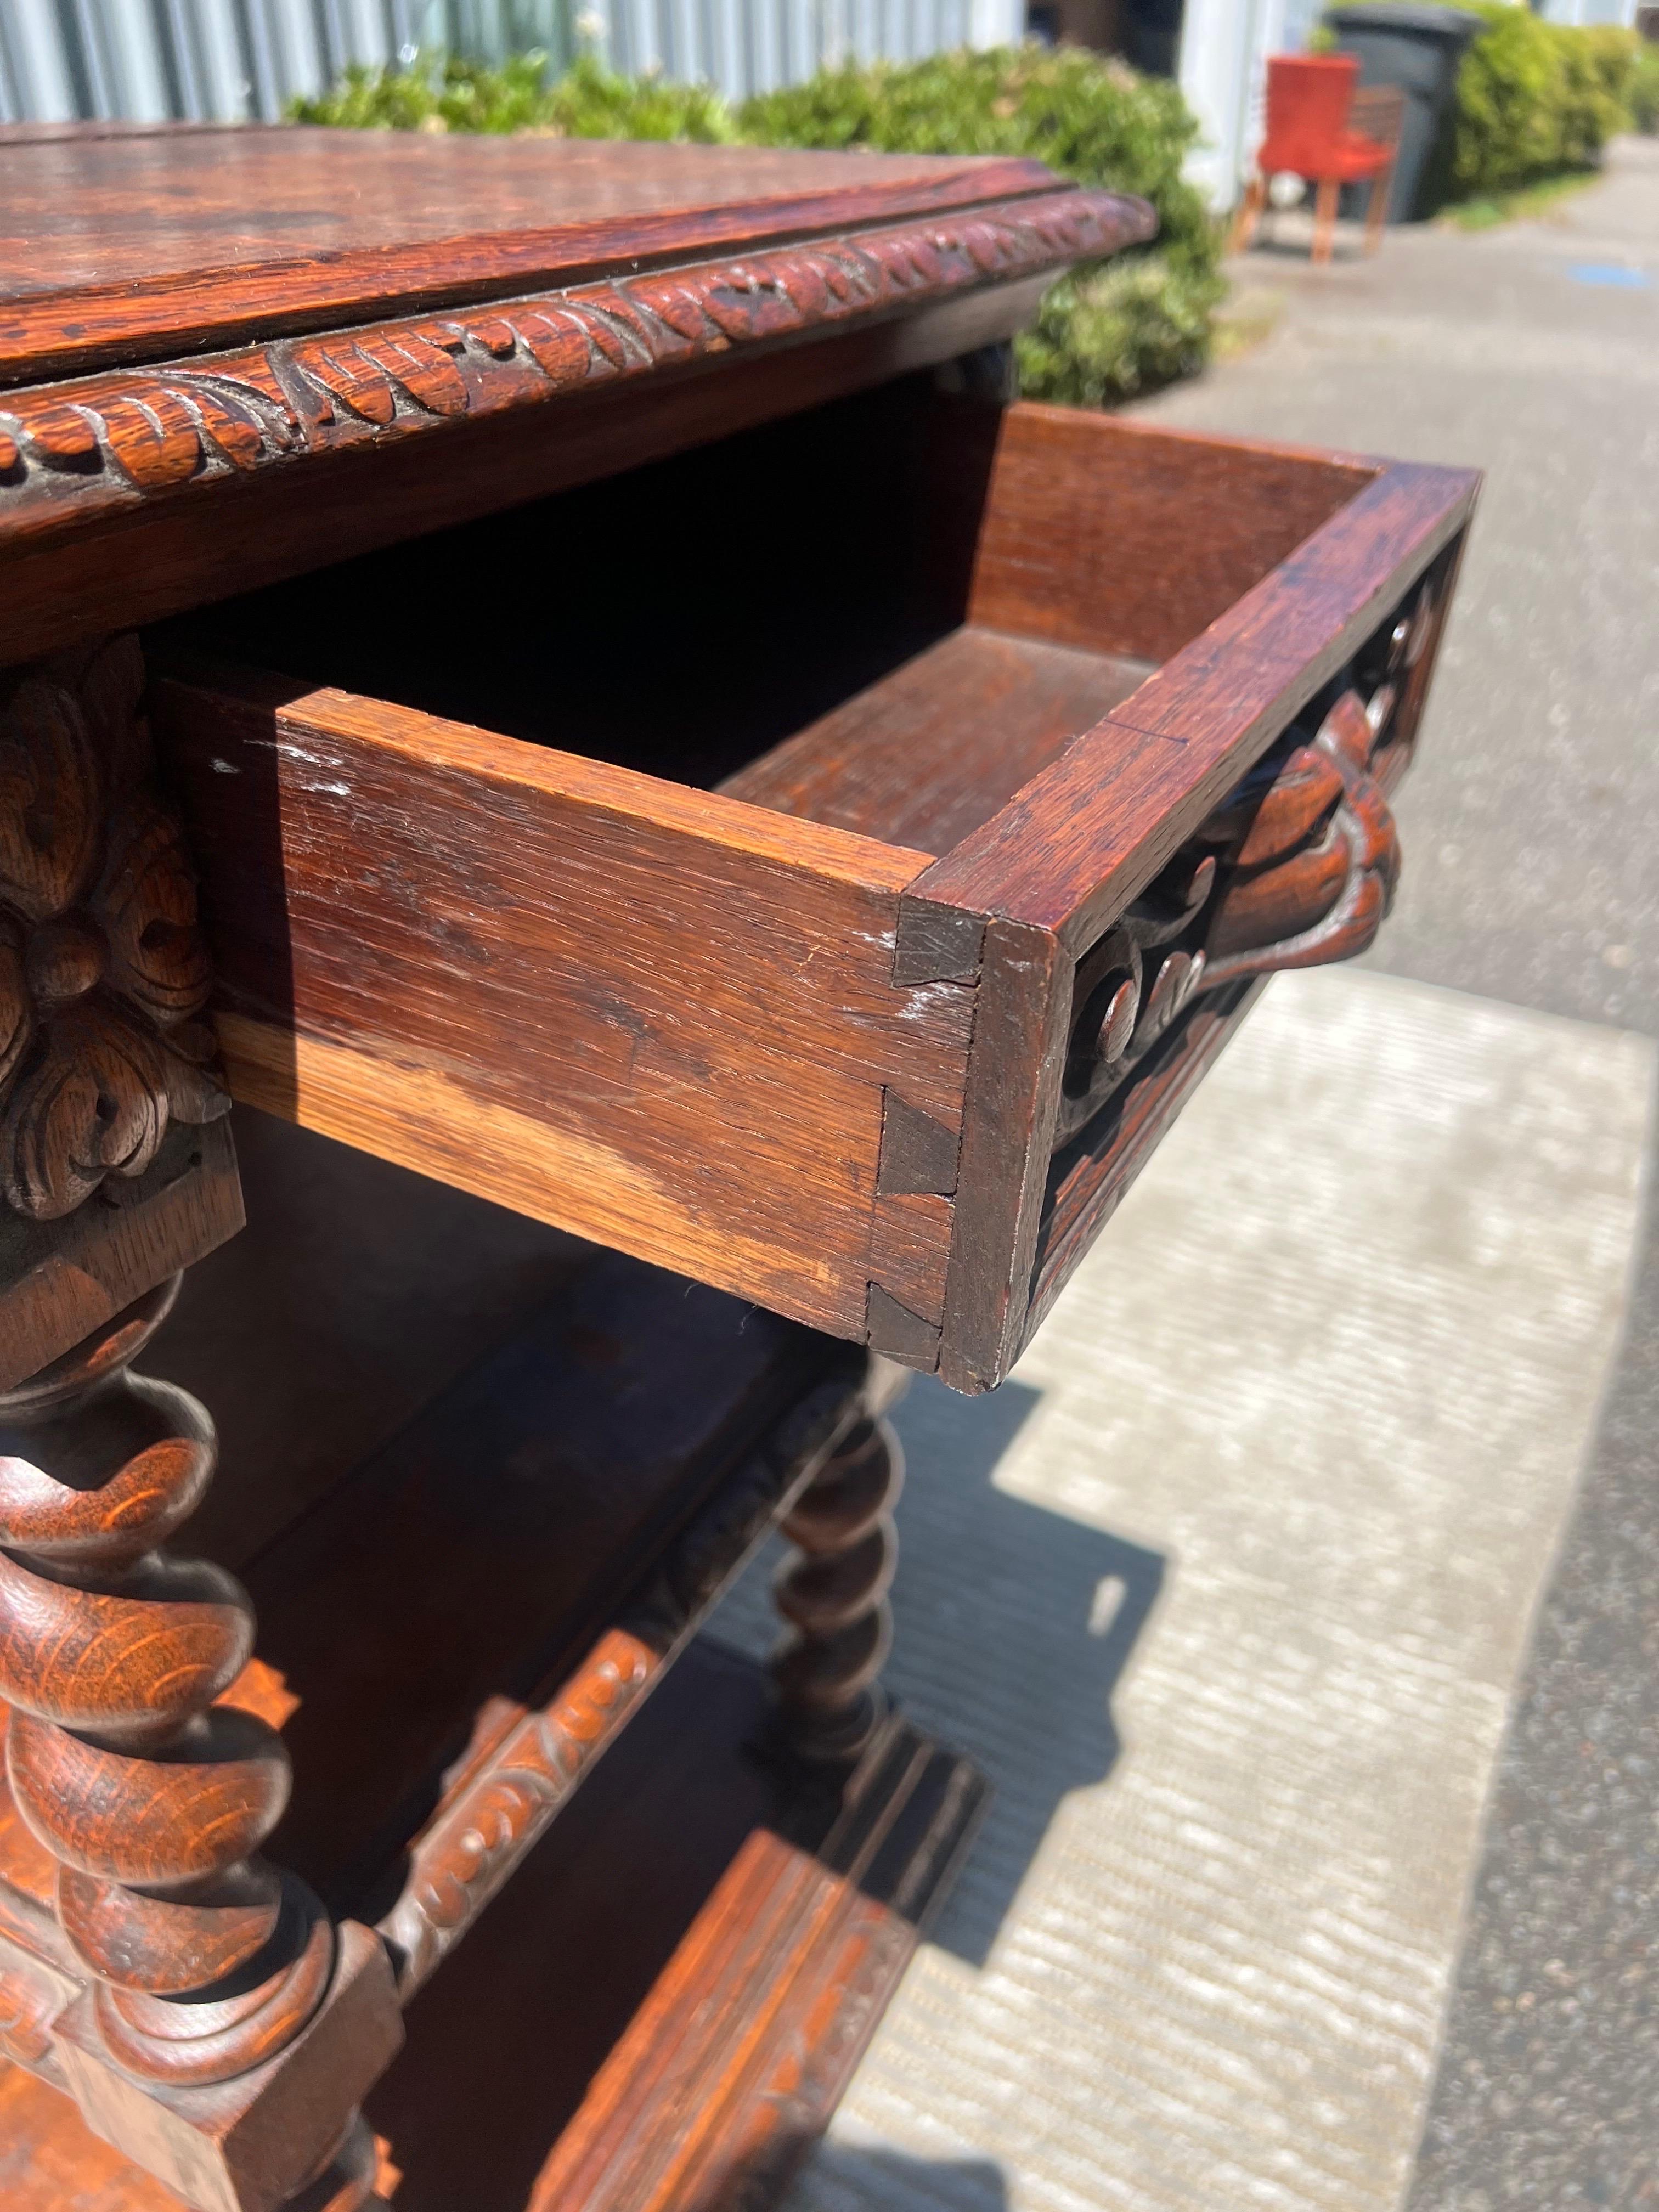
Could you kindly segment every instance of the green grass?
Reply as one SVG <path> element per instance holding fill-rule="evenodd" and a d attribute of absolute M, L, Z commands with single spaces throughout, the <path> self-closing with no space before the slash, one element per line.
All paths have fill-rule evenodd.
<path fill-rule="evenodd" d="M 1545 216 L 1559 203 L 1598 180 L 1599 170 L 1580 168 L 1541 179 L 1510 191 L 1485 195 L 1450 205 L 1443 210 L 1439 221 L 1449 227 L 1473 232 L 1484 231 L 1510 222 Z"/>

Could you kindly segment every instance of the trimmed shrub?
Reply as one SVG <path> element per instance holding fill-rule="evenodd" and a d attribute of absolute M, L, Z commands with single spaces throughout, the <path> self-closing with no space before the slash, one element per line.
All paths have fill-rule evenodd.
<path fill-rule="evenodd" d="M 1224 289 L 1218 274 L 1220 233 L 1181 167 L 1198 126 L 1175 86 L 1081 50 L 1029 47 L 988 52 L 957 52 L 902 66 L 881 64 L 825 70 L 802 84 L 749 100 L 735 115 L 712 88 L 617 77 L 589 55 L 550 81 L 544 56 L 525 55 L 496 70 L 453 58 L 401 71 L 351 70 L 326 96 L 293 103 L 295 120 L 350 127 L 504 132 L 527 130 L 574 137 L 752 143 L 802 147 L 1034 155 L 1076 181 L 1140 193 L 1157 209 L 1161 229 L 1155 246 L 1073 271 L 1045 296 L 1036 329 L 1018 340 L 1022 386 L 1033 397 L 1099 405 L 1196 371 L 1209 356 L 1212 314 Z"/>
<path fill-rule="evenodd" d="M 1182 176 L 1182 162 L 1199 128 L 1175 86 L 1081 49 L 1028 47 L 942 54 L 910 65 L 879 64 L 823 71 L 808 82 L 749 100 L 738 117 L 744 137 L 777 145 L 1032 155 L 1076 182 L 1137 192 L 1152 202 L 1160 219 L 1158 242 L 1106 263 L 1083 265 L 1048 292 L 1036 329 L 1018 341 L 1023 389 L 1031 397 L 1100 405 L 1198 370 L 1209 356 L 1212 314 L 1224 289 L 1218 274 L 1220 236 L 1199 191 Z"/>
<path fill-rule="evenodd" d="M 1644 50 L 1632 32 L 1612 26 L 1576 27 L 1549 23 L 1516 0 L 1456 0 L 1459 6 L 1483 18 L 1486 27 L 1472 42 L 1459 69 L 1451 146 L 1443 176 L 1434 187 L 1456 201 L 1510 193 L 1547 177 L 1595 167 L 1608 138 L 1626 126 L 1643 127 L 1637 114 L 1638 83 Z M 1328 52 L 1338 42 L 1323 24 L 1311 44 Z"/>
<path fill-rule="evenodd" d="M 544 55 L 531 52 L 512 58 L 498 68 L 453 58 L 400 71 L 352 67 L 331 91 L 316 99 L 294 100 L 289 112 L 297 121 L 328 125 L 507 134 L 526 131 L 574 137 L 727 143 L 738 135 L 729 108 L 714 88 L 653 78 L 629 79 L 614 74 L 592 55 L 582 55 L 565 74 L 549 81 Z"/>
<path fill-rule="evenodd" d="M 1627 104 L 1631 125 L 1636 131 L 1649 134 L 1659 134 L 1659 46 L 1644 40 L 1639 45 L 1627 94 Z"/>

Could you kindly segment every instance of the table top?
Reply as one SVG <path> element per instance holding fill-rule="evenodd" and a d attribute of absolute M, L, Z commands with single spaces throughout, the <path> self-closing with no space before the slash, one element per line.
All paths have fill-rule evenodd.
<path fill-rule="evenodd" d="M 118 362 L 125 365 L 248 337 L 366 319 L 394 310 L 474 301 L 837 230 L 853 229 L 1053 191 L 1054 176 L 1036 161 L 911 155 L 856 155 L 764 149 L 292 128 L 53 131 L 0 128 L 0 383 L 14 385 Z"/>

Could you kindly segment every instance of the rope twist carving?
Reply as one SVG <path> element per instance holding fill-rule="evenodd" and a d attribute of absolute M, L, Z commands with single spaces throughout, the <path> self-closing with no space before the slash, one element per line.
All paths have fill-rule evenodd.
<path fill-rule="evenodd" d="M 22 1387 L 0 1395 L 0 1693 L 9 1706 L 8 1776 L 21 1816 L 58 1863 L 57 1911 L 64 1935 L 94 1979 L 97 2020 L 112 2057 L 137 2079 L 186 2086 L 231 2079 L 283 2046 L 316 2011 L 333 1968 L 333 1929 L 311 1893 L 257 1856 L 289 1797 L 289 1755 L 270 1726 L 223 1698 L 252 1654 L 252 1607 L 234 1578 L 207 1562 L 174 1559 L 161 1548 L 198 1504 L 215 1468 L 216 1441 L 207 1412 L 183 1389 L 131 1375 L 128 1365 L 165 1318 L 178 1289 L 175 1276 Z"/>

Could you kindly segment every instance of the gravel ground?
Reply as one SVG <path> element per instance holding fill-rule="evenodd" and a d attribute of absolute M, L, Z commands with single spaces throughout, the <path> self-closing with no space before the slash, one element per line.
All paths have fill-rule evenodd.
<path fill-rule="evenodd" d="M 1316 273 L 1287 245 L 1241 261 L 1235 274 L 1279 324 L 1267 342 L 1143 410 L 1181 424 L 1482 465 L 1490 474 L 1419 764 L 1400 806 L 1407 883 L 1375 963 L 1468 992 L 1659 1035 L 1659 141 L 1616 146 L 1605 179 L 1540 220 L 1474 235 L 1435 230 L 1390 234 L 1382 257 Z M 1510 2212 L 1510 2209 L 1659 2204 L 1659 1224 L 1650 1219 L 1626 1336 L 1579 1499 L 1538 1616 L 1499 1771 L 1409 2212 Z"/>

